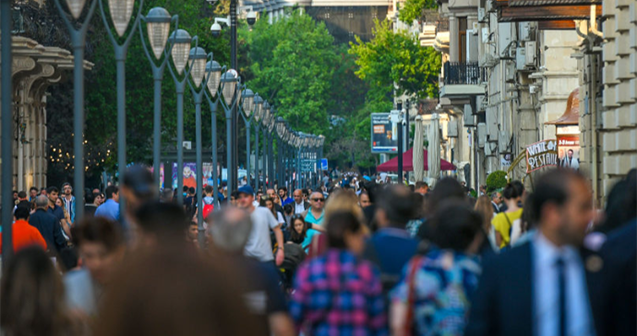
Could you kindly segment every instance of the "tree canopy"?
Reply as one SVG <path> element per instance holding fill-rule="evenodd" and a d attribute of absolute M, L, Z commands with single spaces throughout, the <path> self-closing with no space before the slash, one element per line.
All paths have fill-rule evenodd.
<path fill-rule="evenodd" d="M 415 20 L 421 19 L 423 9 L 432 9 L 438 7 L 437 0 L 406 0 L 404 3 L 404 7 L 400 10 L 399 15 L 399 19 L 403 22 L 407 23 L 411 23 Z"/>
<path fill-rule="evenodd" d="M 376 95 L 390 94 L 395 87 L 397 95 L 413 95 L 419 98 L 438 97 L 438 80 L 441 64 L 440 54 L 431 47 L 421 47 L 416 37 L 405 31 L 400 30 L 395 32 L 392 28 L 388 20 L 381 21 L 376 20 L 373 30 L 374 38 L 369 42 L 365 43 L 357 37 L 355 43 L 351 43 L 350 53 L 357 55 L 356 64 L 360 67 L 356 74 L 370 85 L 370 91 Z"/>

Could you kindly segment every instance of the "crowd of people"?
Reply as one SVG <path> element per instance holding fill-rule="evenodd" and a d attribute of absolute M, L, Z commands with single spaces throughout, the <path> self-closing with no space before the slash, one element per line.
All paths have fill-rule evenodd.
<path fill-rule="evenodd" d="M 596 209 L 588 181 L 577 171 L 563 168 L 547 171 L 528 189 L 519 181 L 513 181 L 501 190 L 480 190 L 480 195 L 471 192 L 454 178 L 443 178 L 431 186 L 421 181 L 411 186 L 377 181 L 378 177 L 341 176 L 337 183 L 327 174 L 316 189 L 289 189 L 283 185 L 256 191 L 247 183 L 225 197 L 208 186 L 204 191 L 204 224 L 198 226 L 196 191 L 185 190 L 184 204 L 176 204 L 173 190 L 157 191 L 150 171 L 142 166 L 130 166 L 119 185 L 87 192 L 84 218 L 77 218 L 72 186 L 53 187 L 16 192 L 13 231 L 14 255 L 5 266 L 0 289 L 0 326 L 5 335 L 463 335 L 604 336 L 637 334 L 637 170 L 633 170 L 613 187 L 603 209 Z M 119 199 L 124 197 L 124 210 L 120 214 Z M 206 239 L 198 239 L 202 226 Z"/>

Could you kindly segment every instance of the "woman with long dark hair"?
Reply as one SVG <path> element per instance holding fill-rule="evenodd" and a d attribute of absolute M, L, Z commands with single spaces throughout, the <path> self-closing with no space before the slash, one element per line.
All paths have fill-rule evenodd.
<path fill-rule="evenodd" d="M 3 331 L 3 335 L 12 336 L 48 335 L 54 336 L 75 334 L 71 320 L 65 309 L 64 302 L 64 288 L 58 272 L 45 252 L 40 247 L 29 247 L 20 251 L 11 259 L 2 279 L 0 300 L 2 308 L 0 315 L 0 325 Z"/>

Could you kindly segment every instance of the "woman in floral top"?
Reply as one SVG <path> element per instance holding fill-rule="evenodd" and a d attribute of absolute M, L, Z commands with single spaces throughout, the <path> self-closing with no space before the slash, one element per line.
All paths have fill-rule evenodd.
<path fill-rule="evenodd" d="M 363 251 L 365 239 L 364 229 L 358 218 L 350 211 L 337 211 L 330 215 L 326 225 L 328 249 L 325 253 L 303 264 L 297 272 L 294 284 L 294 292 L 290 305 L 290 313 L 298 328 L 308 335 L 388 335 L 387 319 L 379 272 L 368 262 L 360 259 L 358 255 Z"/>
<path fill-rule="evenodd" d="M 468 204 L 459 200 L 453 200 L 442 204 L 432 219 L 433 235 L 435 246 L 427 255 L 414 257 L 404 269 L 402 278 L 391 294 L 392 303 L 390 320 L 393 335 L 462 336 L 468 317 L 471 297 L 477 286 L 481 270 L 478 258 L 475 254 L 479 249 L 484 235 L 480 234 L 482 218 Z"/>

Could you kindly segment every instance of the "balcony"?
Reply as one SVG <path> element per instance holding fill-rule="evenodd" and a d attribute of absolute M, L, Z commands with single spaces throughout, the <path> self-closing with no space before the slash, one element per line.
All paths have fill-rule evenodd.
<path fill-rule="evenodd" d="M 441 97 L 465 97 L 473 95 L 481 95 L 485 93 L 485 87 L 481 84 L 487 81 L 487 70 L 479 66 L 477 62 L 445 62 L 443 69 L 442 83 L 440 94 Z"/>

